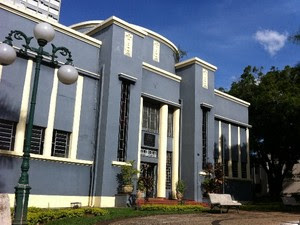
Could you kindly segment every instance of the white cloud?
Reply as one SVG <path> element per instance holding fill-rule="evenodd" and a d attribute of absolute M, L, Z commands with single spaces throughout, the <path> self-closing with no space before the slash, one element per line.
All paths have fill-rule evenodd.
<path fill-rule="evenodd" d="M 258 41 L 262 46 L 263 44 L 264 49 L 269 52 L 270 55 L 273 56 L 284 46 L 287 39 L 288 35 L 287 33 L 280 34 L 279 32 L 271 30 L 260 30 L 256 32 L 254 37 L 256 41 Z"/>

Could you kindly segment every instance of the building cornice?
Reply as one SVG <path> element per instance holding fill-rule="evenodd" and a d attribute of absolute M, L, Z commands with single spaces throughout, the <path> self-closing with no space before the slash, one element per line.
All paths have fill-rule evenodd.
<path fill-rule="evenodd" d="M 93 164 L 93 161 L 87 160 L 72 159 L 68 158 L 56 157 L 52 156 L 48 157 L 47 156 L 30 153 L 30 159 L 40 160 L 45 161 L 52 161 L 62 163 L 73 164 L 84 165 L 89 166 Z M 7 156 L 20 158 L 23 157 L 23 154 L 18 153 L 14 151 L 0 150 L 0 155 L 5 155 Z"/>
<path fill-rule="evenodd" d="M 91 21 L 86 21 L 70 25 L 69 27 L 76 30 L 82 28 L 86 28 L 86 27 L 88 28 L 96 26 L 103 22 L 103 20 L 89 20 Z"/>
<path fill-rule="evenodd" d="M 143 62 L 143 69 L 147 70 L 160 75 L 176 81 L 179 82 L 181 82 L 182 78 L 179 76 L 175 74 L 171 73 L 167 71 L 154 66 L 145 62 Z"/>
<path fill-rule="evenodd" d="M 190 65 L 197 64 L 205 68 L 214 72 L 217 70 L 217 67 L 197 57 L 193 58 L 192 58 L 179 63 L 175 64 L 175 68 L 177 69 L 189 66 Z"/>
<path fill-rule="evenodd" d="M 225 93 L 216 89 L 214 91 L 215 95 L 216 95 L 223 98 L 234 102 L 242 105 L 246 107 L 249 107 L 250 105 L 250 103 L 235 97 L 231 95 Z"/>
<path fill-rule="evenodd" d="M 252 126 L 246 123 L 245 123 L 232 119 L 216 114 L 214 115 L 215 119 L 217 119 L 231 123 L 242 127 L 252 128 Z"/>
<path fill-rule="evenodd" d="M 79 40 L 97 47 L 101 47 L 102 43 L 101 41 L 86 35 L 82 33 L 70 28 L 50 19 L 48 19 L 37 14 L 32 14 L 21 8 L 15 5 L 5 2 L 0 2 L 0 8 L 15 14 L 24 18 L 28 19 L 37 23 L 42 22 L 46 22 L 52 25 L 56 31 L 60 32 L 74 38 Z"/>
<path fill-rule="evenodd" d="M 113 16 L 111 16 L 98 25 L 93 29 L 84 33 L 87 35 L 92 35 L 109 26 L 113 24 L 114 24 L 127 30 L 143 38 L 147 35 L 147 33 L 141 29 L 138 29 L 138 28 L 123 20 L 117 17 Z"/>
<path fill-rule="evenodd" d="M 174 52 L 178 52 L 178 48 L 171 41 L 159 34 L 146 28 L 137 25 L 131 24 L 115 16 L 113 16 L 103 21 L 100 20 L 100 24 L 96 26 L 91 30 L 86 32 L 85 34 L 90 35 L 92 35 L 105 28 L 113 24 L 114 24 L 127 30 L 143 38 L 146 36 L 148 36 L 166 45 L 171 48 Z M 84 27 L 94 23 L 95 21 L 86 21 L 88 22 L 84 22 L 77 24 L 70 26 L 72 27 Z"/>

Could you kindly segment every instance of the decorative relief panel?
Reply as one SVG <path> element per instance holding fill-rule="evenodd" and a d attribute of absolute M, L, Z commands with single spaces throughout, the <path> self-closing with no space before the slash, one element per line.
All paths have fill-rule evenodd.
<path fill-rule="evenodd" d="M 157 62 L 159 62 L 160 58 L 160 43 L 154 40 L 153 43 L 153 60 Z"/>
<path fill-rule="evenodd" d="M 125 32 L 124 37 L 124 55 L 129 56 L 127 57 L 132 57 L 133 40 L 133 35 L 131 33 L 127 32 Z"/>
<path fill-rule="evenodd" d="M 208 89 L 208 70 L 204 68 L 202 70 L 202 87 Z"/>

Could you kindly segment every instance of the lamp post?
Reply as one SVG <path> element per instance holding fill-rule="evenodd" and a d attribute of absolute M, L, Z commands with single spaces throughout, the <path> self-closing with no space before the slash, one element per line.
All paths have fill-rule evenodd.
<path fill-rule="evenodd" d="M 63 56 L 67 57 L 65 65 L 61 66 L 58 71 L 58 79 L 65 84 L 71 84 L 77 81 L 78 76 L 78 72 L 72 65 L 73 62 L 71 53 L 66 47 L 57 47 L 52 44 L 52 54 L 44 51 L 43 47 L 54 39 L 55 32 L 52 26 L 47 23 L 38 23 L 34 29 L 34 35 L 37 40 L 39 47 L 35 48 L 30 46 L 30 43 L 33 37 L 29 37 L 22 32 L 17 30 L 11 31 L 0 46 L 0 65 L 11 65 L 15 60 L 17 55 L 12 46 L 13 39 L 26 41 L 22 48 L 19 52 L 19 54 L 27 56 L 29 51 L 36 53 L 35 59 L 36 65 L 35 70 L 29 115 L 28 124 L 26 128 L 26 133 L 21 170 L 21 175 L 17 185 L 15 188 L 15 207 L 13 224 L 17 225 L 18 224 L 27 225 L 27 217 L 28 201 L 31 187 L 29 185 L 29 177 L 28 173 L 29 167 L 30 149 L 32 132 L 35 108 L 37 91 L 38 89 L 38 83 L 41 63 L 44 56 L 51 57 L 51 64 L 54 66 L 58 66 L 57 58 L 56 54 L 59 53 Z"/>

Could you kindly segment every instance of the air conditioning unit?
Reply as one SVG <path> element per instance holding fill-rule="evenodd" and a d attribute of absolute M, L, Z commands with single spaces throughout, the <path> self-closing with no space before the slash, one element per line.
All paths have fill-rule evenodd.
<path fill-rule="evenodd" d="M 155 141 L 156 136 L 154 134 L 144 133 L 143 144 L 144 146 L 155 147 L 156 139 Z"/>

